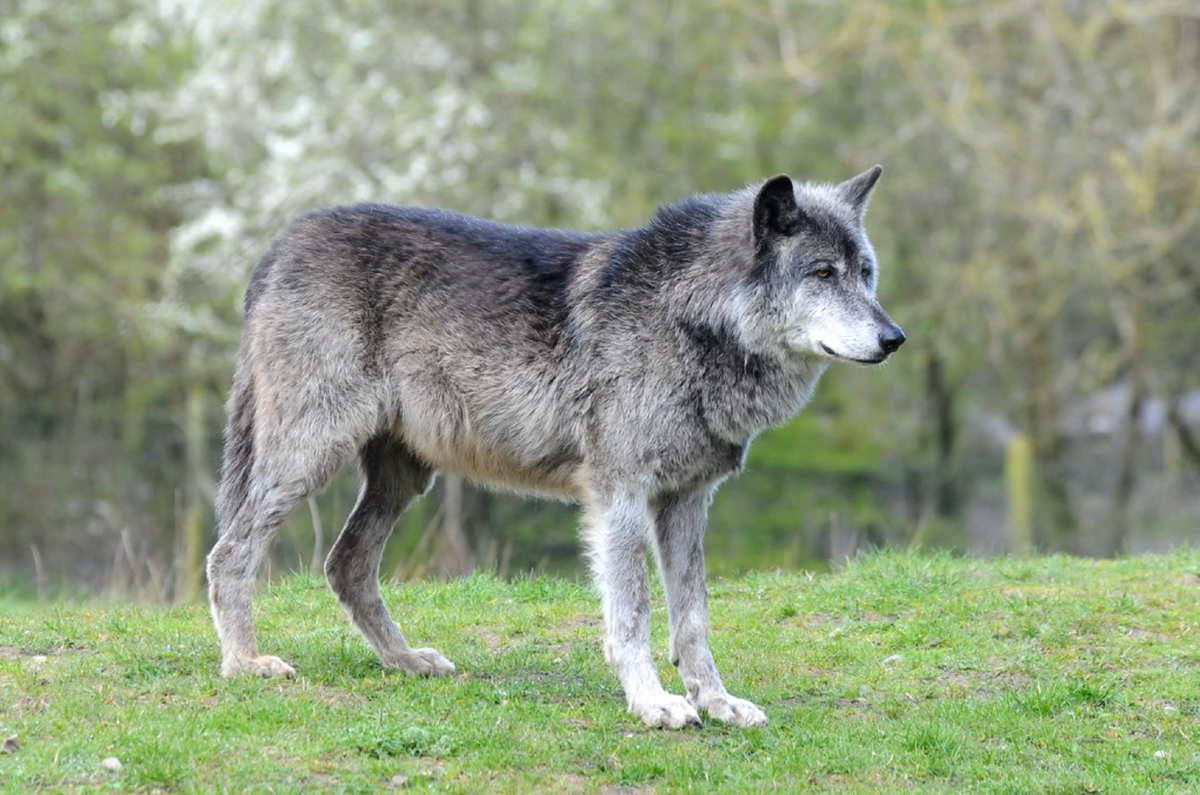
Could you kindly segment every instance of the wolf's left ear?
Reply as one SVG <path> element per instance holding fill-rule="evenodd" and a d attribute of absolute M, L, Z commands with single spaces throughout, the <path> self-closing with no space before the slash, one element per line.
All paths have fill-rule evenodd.
<path fill-rule="evenodd" d="M 790 177 L 786 175 L 779 175 L 766 181 L 759 190 L 754 203 L 754 239 L 756 243 L 760 242 L 770 233 L 785 235 L 794 235 L 799 231 L 803 216 L 796 200 L 794 185 Z"/>
<path fill-rule="evenodd" d="M 883 170 L 882 166 L 876 165 L 870 169 L 838 185 L 836 190 L 840 197 L 852 206 L 860 217 L 864 216 L 872 192 Z"/>

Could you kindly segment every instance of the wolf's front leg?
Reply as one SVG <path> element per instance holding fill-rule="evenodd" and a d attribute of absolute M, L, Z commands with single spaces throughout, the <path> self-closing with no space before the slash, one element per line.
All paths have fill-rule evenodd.
<path fill-rule="evenodd" d="M 761 726 L 767 723 L 766 713 L 749 701 L 731 696 L 722 684 L 709 645 L 709 623 L 703 538 L 711 495 L 707 492 L 671 495 L 657 502 L 655 523 L 656 555 L 666 590 L 670 623 L 670 659 L 679 669 L 689 701 L 716 719 L 744 726 Z"/>
<path fill-rule="evenodd" d="M 685 698 L 667 693 L 662 687 L 651 658 L 649 592 L 645 543 L 651 520 L 645 498 L 637 494 L 619 493 L 594 497 L 589 508 L 586 532 L 598 585 L 601 593 L 606 630 L 605 656 L 607 661 L 617 672 L 625 693 L 629 710 L 649 726 L 674 729 L 701 725 L 695 709 Z"/>

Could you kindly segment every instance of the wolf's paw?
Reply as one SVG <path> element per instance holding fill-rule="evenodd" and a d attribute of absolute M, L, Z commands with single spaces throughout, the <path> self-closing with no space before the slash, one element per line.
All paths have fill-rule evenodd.
<path fill-rule="evenodd" d="M 721 693 L 704 700 L 698 705 L 708 713 L 710 717 L 720 721 L 734 724 L 743 727 L 758 727 L 767 725 L 767 717 L 761 709 L 750 701 L 734 697 L 726 693 Z"/>
<path fill-rule="evenodd" d="M 278 677 L 295 678 L 296 670 L 279 658 L 274 656 L 239 657 L 232 656 L 224 659 L 221 668 L 221 675 L 225 677 L 243 676 L 248 675 L 269 678 Z"/>
<path fill-rule="evenodd" d="M 421 648 L 408 650 L 383 660 L 384 667 L 402 670 L 410 674 L 421 676 L 441 676 L 453 674 L 456 669 L 453 663 L 436 650 L 431 648 Z"/>
<path fill-rule="evenodd" d="M 681 729 L 687 727 L 701 727 L 702 723 L 696 710 L 684 697 L 663 693 L 633 701 L 629 708 L 630 712 L 640 718 L 648 727 L 670 729 Z"/>

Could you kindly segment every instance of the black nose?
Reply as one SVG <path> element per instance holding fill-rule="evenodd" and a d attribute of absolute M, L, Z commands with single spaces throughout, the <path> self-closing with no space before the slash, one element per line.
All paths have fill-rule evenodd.
<path fill-rule="evenodd" d="M 905 341 L 906 337 L 902 329 L 897 325 L 894 324 L 880 335 L 879 342 L 882 349 L 885 353 L 890 354 L 898 350 Z"/>

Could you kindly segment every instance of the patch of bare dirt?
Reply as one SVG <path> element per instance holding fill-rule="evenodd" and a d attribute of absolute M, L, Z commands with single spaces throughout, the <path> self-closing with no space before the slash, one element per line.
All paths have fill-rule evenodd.
<path fill-rule="evenodd" d="M 475 627 L 468 630 L 468 634 L 481 640 L 490 652 L 496 652 L 502 651 L 509 647 L 504 644 L 500 636 L 488 629 L 480 627 Z"/>
<path fill-rule="evenodd" d="M 600 617 L 596 615 L 584 614 L 576 614 L 558 626 L 565 630 L 575 630 L 587 628 L 594 628 L 602 626 L 602 622 Z"/>
<path fill-rule="evenodd" d="M 23 694 L 19 694 L 10 702 L 9 713 L 17 722 L 25 720 L 48 709 L 51 703 L 49 695 L 32 696 Z"/>
<path fill-rule="evenodd" d="M 1026 689 L 1033 683 L 1031 677 L 1023 672 L 1002 670 L 1004 671 L 944 671 L 936 680 L 935 687 L 942 692 L 936 694 L 951 697 L 965 697 L 975 699 L 990 699 L 1006 693 Z"/>

